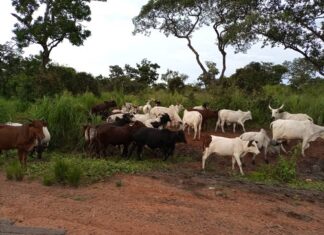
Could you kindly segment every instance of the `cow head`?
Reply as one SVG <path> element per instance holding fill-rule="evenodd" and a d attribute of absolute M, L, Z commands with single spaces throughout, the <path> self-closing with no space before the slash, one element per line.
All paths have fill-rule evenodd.
<path fill-rule="evenodd" d="M 271 118 L 276 120 L 279 119 L 280 119 L 281 115 L 281 114 L 283 111 L 284 104 L 282 104 L 280 108 L 274 109 L 270 106 L 270 103 L 269 105 L 269 109 L 270 109 L 272 113 Z"/>
<path fill-rule="evenodd" d="M 244 151 L 249 152 L 255 154 L 259 154 L 260 152 L 257 146 L 257 141 L 248 141 L 246 146 L 246 150 Z"/>
<path fill-rule="evenodd" d="M 42 128 L 47 126 L 47 123 L 41 120 L 34 120 L 30 123 L 28 124 L 30 133 L 31 134 L 35 135 L 39 143 L 45 138 L 45 135 Z"/>

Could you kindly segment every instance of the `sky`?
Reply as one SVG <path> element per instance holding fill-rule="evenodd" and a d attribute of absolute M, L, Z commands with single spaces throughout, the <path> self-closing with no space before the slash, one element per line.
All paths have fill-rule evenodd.
<path fill-rule="evenodd" d="M 189 76 L 188 82 L 196 82 L 198 77 L 202 72 L 195 59 L 194 55 L 189 49 L 185 40 L 176 38 L 171 36 L 167 37 L 158 31 L 153 31 L 150 37 L 139 34 L 135 35 L 131 34 L 134 28 L 132 18 L 139 14 L 141 7 L 149 0 L 109 0 L 106 2 L 98 2 L 94 1 L 90 3 L 91 11 L 91 22 L 83 24 L 92 32 L 91 37 L 86 40 L 83 46 L 73 46 L 66 40 L 56 48 L 54 48 L 50 56 L 53 62 L 63 65 L 73 67 L 79 72 L 87 72 L 96 76 L 100 75 L 109 76 L 109 66 L 116 65 L 123 67 L 128 64 L 134 67 L 145 58 L 152 62 L 160 65 L 162 67 L 157 71 L 161 74 L 164 73 L 169 69 L 185 74 Z M 271 62 L 275 64 L 280 64 L 287 60 L 289 61 L 301 56 L 297 53 L 291 50 L 285 50 L 281 47 L 270 48 L 272 47 L 261 48 L 261 44 L 257 44 L 245 53 L 241 53 L 235 54 L 231 47 L 227 47 L 227 70 L 225 74 L 227 76 L 235 73 L 236 69 L 241 68 L 253 61 L 260 62 Z M 202 61 L 211 61 L 216 62 L 218 70 L 221 70 L 221 56 L 215 44 L 215 34 L 212 28 L 205 28 L 193 33 L 192 44 L 199 53 Z M 15 18 L 11 15 L 14 11 L 10 0 L 0 1 L 0 43 L 2 44 L 11 40 L 14 35 L 12 32 L 15 21 L 16 22 Z M 42 48 L 38 45 L 33 45 L 23 50 L 26 56 L 33 54 L 37 54 Z"/>

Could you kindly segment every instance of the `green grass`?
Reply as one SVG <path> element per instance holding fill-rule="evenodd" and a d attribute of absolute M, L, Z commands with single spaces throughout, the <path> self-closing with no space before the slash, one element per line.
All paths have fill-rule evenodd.
<path fill-rule="evenodd" d="M 126 160 L 119 157 L 110 157 L 106 159 L 91 159 L 82 154 L 51 153 L 47 161 L 29 161 L 26 174 L 31 179 L 37 178 L 42 179 L 44 185 L 63 184 L 74 186 L 82 185 L 100 181 L 117 173 L 124 173 L 131 174 L 169 168 L 174 163 L 171 161 L 164 162 L 160 159 L 154 159 L 139 161 L 134 159 Z"/>
<path fill-rule="evenodd" d="M 24 177 L 25 173 L 25 171 L 23 167 L 21 165 L 19 161 L 15 160 L 10 162 L 5 166 L 6 176 L 8 180 L 11 180 L 22 181 Z"/>

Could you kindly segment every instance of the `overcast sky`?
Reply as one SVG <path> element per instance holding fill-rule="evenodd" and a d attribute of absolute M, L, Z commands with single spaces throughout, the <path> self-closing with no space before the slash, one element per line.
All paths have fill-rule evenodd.
<path fill-rule="evenodd" d="M 195 82 L 201 71 L 195 59 L 194 55 L 188 48 L 184 39 L 178 39 L 174 37 L 166 37 L 158 31 L 153 33 L 148 37 L 141 35 L 132 36 L 133 27 L 132 18 L 138 14 L 141 8 L 148 0 L 110 0 L 107 2 L 90 2 L 92 22 L 85 24 L 92 33 L 92 36 L 85 41 L 83 46 L 77 47 L 72 45 L 65 41 L 52 51 L 51 56 L 52 61 L 64 65 L 74 67 L 77 71 L 91 73 L 95 76 L 99 75 L 108 76 L 110 65 L 120 65 L 122 68 L 126 63 L 135 66 L 145 57 L 153 63 L 157 63 L 162 67 L 157 71 L 162 74 L 168 69 L 176 70 L 189 76 L 189 82 Z M 254 46 L 245 53 L 234 54 L 232 48 L 227 48 L 228 53 L 227 60 L 227 68 L 226 75 L 228 76 L 234 73 L 237 68 L 241 68 L 253 61 L 272 62 L 276 64 L 280 64 L 286 60 L 292 60 L 300 55 L 290 50 L 284 50 L 281 48 L 262 48 L 259 44 Z M 215 34 L 211 28 L 207 28 L 197 31 L 193 36 L 193 45 L 199 53 L 202 61 L 215 61 L 219 70 L 221 70 L 221 56 L 215 44 Z M 0 44 L 10 41 L 13 36 L 12 30 L 16 19 L 11 15 L 14 11 L 10 0 L 2 0 L 0 4 L 0 21 L 1 23 Z M 25 54 L 37 54 L 41 49 L 39 45 L 35 45 L 25 49 Z"/>

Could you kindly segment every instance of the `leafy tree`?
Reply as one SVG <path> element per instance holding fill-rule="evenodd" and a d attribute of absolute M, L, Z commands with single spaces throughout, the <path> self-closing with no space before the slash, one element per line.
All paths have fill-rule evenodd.
<path fill-rule="evenodd" d="M 161 75 L 161 79 L 166 82 L 167 82 L 167 86 L 169 90 L 173 93 L 176 91 L 178 91 L 178 92 L 185 88 L 185 80 L 187 80 L 188 76 L 184 74 L 180 74 L 179 72 L 170 70 L 168 69 L 166 73 Z"/>
<path fill-rule="evenodd" d="M 200 60 L 200 56 L 196 49 L 193 47 L 191 39 L 193 32 L 199 28 L 205 20 L 203 12 L 203 8 L 208 6 L 208 1 L 184 0 L 149 0 L 147 4 L 143 6 L 138 16 L 133 19 L 133 23 L 135 27 L 133 34 L 142 33 L 146 35 L 150 35 L 151 30 L 157 29 L 167 36 L 172 35 L 178 38 L 186 40 L 189 48 L 195 55 L 196 60 L 204 75 L 208 73 L 207 69 Z M 195 3 L 199 1 L 199 5 Z"/>
<path fill-rule="evenodd" d="M 202 83 L 205 87 L 207 87 L 216 81 L 216 76 L 219 72 L 216 66 L 216 63 L 210 61 L 206 61 L 206 64 L 208 69 L 207 74 L 202 74 L 198 77 L 198 81 Z"/>
<path fill-rule="evenodd" d="M 91 32 L 85 29 L 81 21 L 91 21 L 90 15 L 91 13 L 89 5 L 90 0 L 78 0 L 74 1 L 66 0 L 12 0 L 12 4 L 15 8 L 16 12 L 11 14 L 19 21 L 14 26 L 15 39 L 21 48 L 27 47 L 31 44 L 39 44 L 42 48 L 41 54 L 42 62 L 42 66 L 44 69 L 49 62 L 50 52 L 66 39 L 73 45 L 79 46 L 83 44 L 84 40 L 90 36 Z"/>
<path fill-rule="evenodd" d="M 322 75 L 324 75 L 324 36 L 323 32 L 324 28 L 324 24 L 323 20 L 324 16 L 324 2 L 321 0 L 263 0 L 259 6 L 258 15 L 259 13 L 258 24 L 254 25 L 255 32 L 264 36 L 263 39 L 264 46 L 269 45 L 273 46 L 280 45 L 284 46 L 284 48 L 293 50 L 299 53 L 307 60 L 314 65 L 318 72 Z"/>
<path fill-rule="evenodd" d="M 313 80 L 317 78 L 316 75 L 316 68 L 310 62 L 303 58 L 297 58 L 292 61 L 286 61 L 282 64 L 286 67 L 287 67 L 288 71 L 286 74 L 285 78 L 288 79 L 290 84 L 295 88 L 301 88 L 301 86 L 308 83 Z"/>
<path fill-rule="evenodd" d="M 259 91 L 263 86 L 268 84 L 273 85 L 278 84 L 282 82 L 283 74 L 287 72 L 287 70 L 284 66 L 280 65 L 274 65 L 271 63 L 266 63 L 252 62 L 243 68 L 237 69 L 235 73 L 229 79 L 233 80 L 235 85 L 247 92 Z"/>
<path fill-rule="evenodd" d="M 153 85 L 155 81 L 157 81 L 159 74 L 157 73 L 157 69 L 161 67 L 156 63 L 150 63 L 152 62 L 146 59 L 143 59 L 140 64 L 136 63 L 136 68 L 134 68 L 129 65 L 125 65 L 125 74 L 135 81 L 146 86 L 151 85 Z"/>

